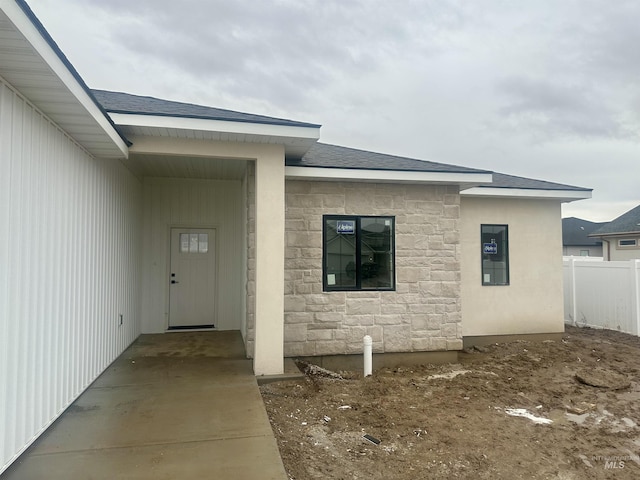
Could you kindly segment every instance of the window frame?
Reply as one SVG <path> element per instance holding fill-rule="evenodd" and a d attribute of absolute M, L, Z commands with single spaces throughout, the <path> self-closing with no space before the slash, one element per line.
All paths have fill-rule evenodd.
<path fill-rule="evenodd" d="M 623 239 L 618 239 L 618 247 L 621 248 L 636 248 L 638 247 L 638 243 L 637 239 L 627 238 Z M 631 244 L 627 244 L 623 245 L 622 242 L 634 242 Z"/>
<path fill-rule="evenodd" d="M 396 228 L 396 217 L 393 215 L 340 215 L 326 214 L 322 216 L 322 283 L 324 292 L 357 291 L 367 292 L 384 291 L 396 291 Z M 392 271 L 390 275 L 391 287 L 362 288 L 362 267 L 359 261 L 356 262 L 355 277 L 356 281 L 354 286 L 334 285 L 329 285 L 327 281 L 327 263 L 328 259 L 326 246 L 328 230 L 327 225 L 328 220 L 355 220 L 355 255 L 356 259 L 361 259 L 362 239 L 362 231 L 361 227 L 362 219 L 387 219 L 391 221 L 391 229 L 390 233 L 392 262 Z"/>
<path fill-rule="evenodd" d="M 509 228 L 508 224 L 495 224 L 480 224 L 480 252 L 481 282 L 482 286 L 510 286 L 510 266 L 509 243 Z M 488 282 L 485 281 L 485 263 L 484 265 L 485 258 L 483 236 L 485 227 L 497 227 L 504 228 L 505 233 L 503 242 L 505 251 L 504 255 L 505 257 L 505 281 L 500 283 L 496 283 L 492 281 Z"/>

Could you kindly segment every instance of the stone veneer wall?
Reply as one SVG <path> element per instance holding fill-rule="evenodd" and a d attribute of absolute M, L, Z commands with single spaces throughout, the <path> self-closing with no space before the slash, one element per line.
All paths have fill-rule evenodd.
<path fill-rule="evenodd" d="M 247 258 L 246 307 L 246 318 L 245 347 L 246 353 L 249 358 L 253 358 L 254 354 L 255 338 L 255 274 L 256 263 L 255 254 L 255 166 L 254 162 L 248 162 L 245 181 L 246 191 L 246 206 Z"/>
<path fill-rule="evenodd" d="M 361 353 L 363 336 L 372 335 L 374 352 L 402 352 L 456 350 L 462 349 L 460 294 L 460 253 L 459 230 L 460 197 L 456 186 L 409 185 L 287 180 L 286 186 L 285 319 L 285 356 L 310 356 Z M 395 216 L 396 292 L 322 292 L 322 217 L 327 214 Z"/>

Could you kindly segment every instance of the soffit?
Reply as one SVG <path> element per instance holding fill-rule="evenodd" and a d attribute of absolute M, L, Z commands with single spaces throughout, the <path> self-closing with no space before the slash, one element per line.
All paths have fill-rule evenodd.
<path fill-rule="evenodd" d="M 142 154 L 130 154 L 129 158 L 122 161 L 137 178 L 153 177 L 199 179 L 216 180 L 240 180 L 245 176 L 247 161 L 239 159 L 225 159 L 209 157 L 181 156 Z"/>
<path fill-rule="evenodd" d="M 127 153 L 126 144 L 101 110 L 92 99 L 66 59 L 31 12 L 25 13 L 15 2 L 7 2 L 0 11 L 0 75 L 25 98 L 92 154 L 101 157 L 124 157 Z"/>
<path fill-rule="evenodd" d="M 319 127 L 303 127 L 257 124 L 216 120 L 122 114 L 110 113 L 112 119 L 122 133 L 128 138 L 133 139 L 137 137 L 169 138 L 244 143 L 285 145 L 285 156 L 303 156 L 319 137 Z"/>

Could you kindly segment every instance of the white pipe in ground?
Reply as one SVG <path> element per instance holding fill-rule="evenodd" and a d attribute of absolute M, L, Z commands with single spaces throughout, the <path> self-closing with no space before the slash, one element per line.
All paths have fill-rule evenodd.
<path fill-rule="evenodd" d="M 372 336 L 366 335 L 363 340 L 364 346 L 364 377 L 372 375 Z"/>

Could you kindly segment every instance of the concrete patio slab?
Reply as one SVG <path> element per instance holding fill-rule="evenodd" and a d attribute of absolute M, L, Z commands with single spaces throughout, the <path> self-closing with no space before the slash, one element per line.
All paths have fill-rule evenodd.
<path fill-rule="evenodd" d="M 2 480 L 29 479 L 112 479 L 116 478 L 139 479 L 287 479 L 250 362 L 246 359 L 239 332 L 192 332 L 142 336 L 114 362 L 34 444 L 1 476 Z"/>

